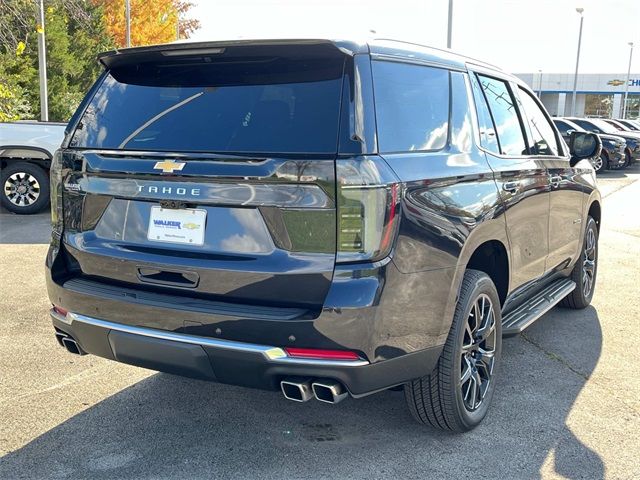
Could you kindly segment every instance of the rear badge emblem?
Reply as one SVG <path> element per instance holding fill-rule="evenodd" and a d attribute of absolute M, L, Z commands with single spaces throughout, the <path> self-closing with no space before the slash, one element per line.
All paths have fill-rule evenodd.
<path fill-rule="evenodd" d="M 181 171 L 186 164 L 185 162 L 175 162 L 172 160 L 166 160 L 164 161 L 158 162 L 154 165 L 154 169 L 160 170 L 164 173 L 172 173 L 175 171 Z"/>

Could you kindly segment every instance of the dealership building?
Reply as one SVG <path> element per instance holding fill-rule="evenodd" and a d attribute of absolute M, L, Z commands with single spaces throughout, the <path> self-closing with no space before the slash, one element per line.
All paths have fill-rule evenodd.
<path fill-rule="evenodd" d="M 613 73 L 611 74 L 579 74 L 577 81 L 575 112 L 575 116 L 621 118 L 627 74 Z M 571 116 L 572 97 L 574 81 L 574 74 L 538 73 L 515 74 L 524 81 L 536 92 L 551 115 L 556 116 Z M 626 108 L 626 117 L 631 119 L 640 118 L 640 73 L 630 75 Z"/>

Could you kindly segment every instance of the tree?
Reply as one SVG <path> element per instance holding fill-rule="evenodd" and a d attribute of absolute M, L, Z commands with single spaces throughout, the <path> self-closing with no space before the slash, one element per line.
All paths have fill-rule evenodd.
<path fill-rule="evenodd" d="M 67 121 L 99 73 L 100 68 L 95 59 L 97 53 L 114 47 L 114 43 L 106 29 L 101 7 L 87 0 L 46 0 L 45 16 L 49 110 L 51 120 Z M 37 118 L 40 105 L 35 1 L 29 0 L 0 0 L 0 77 L 3 87 L 0 102 L 0 120 L 23 118 Z"/>
<path fill-rule="evenodd" d="M 171 42 L 176 40 L 178 36 L 178 26 L 180 38 L 188 38 L 199 26 L 199 20 L 184 17 L 193 5 L 191 2 L 182 0 L 156 0 L 152 1 L 140 0 L 130 0 L 130 16 L 131 46 L 138 46 Z M 125 0 L 94 0 L 94 4 L 103 5 L 105 20 L 108 30 L 119 47 L 126 47 L 126 39 Z"/>
<path fill-rule="evenodd" d="M 102 69 L 96 61 L 96 55 L 100 52 L 124 45 L 124 0 L 45 0 L 45 23 L 49 109 L 49 119 L 57 121 L 67 121 Z M 0 0 L 0 121 L 34 118 L 38 118 L 40 101 L 39 92 L 36 5 L 35 0 Z M 199 25 L 198 20 L 185 18 L 192 4 L 184 0 L 131 0 L 132 36 L 134 45 L 175 41 L 177 20 L 182 38 L 187 38 Z"/>

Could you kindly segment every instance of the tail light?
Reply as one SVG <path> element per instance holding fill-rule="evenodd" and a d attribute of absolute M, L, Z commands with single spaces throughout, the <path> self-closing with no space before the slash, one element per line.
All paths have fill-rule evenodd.
<path fill-rule="evenodd" d="M 54 242 L 57 235 L 58 239 L 62 234 L 63 226 L 63 213 L 62 182 L 62 156 L 59 150 L 55 154 L 52 161 L 50 169 L 50 184 L 51 206 L 51 211 L 52 229 L 54 237 Z"/>
<path fill-rule="evenodd" d="M 390 253 L 398 226 L 399 203 L 401 195 L 401 185 L 393 172 L 380 157 L 364 157 L 359 159 L 337 160 L 337 190 L 338 197 L 337 214 L 338 218 L 337 247 L 337 262 L 343 263 L 380 260 Z"/>

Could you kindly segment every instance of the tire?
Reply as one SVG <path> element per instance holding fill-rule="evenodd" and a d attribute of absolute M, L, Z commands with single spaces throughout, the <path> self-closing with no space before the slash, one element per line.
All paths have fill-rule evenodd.
<path fill-rule="evenodd" d="M 603 150 L 600 156 L 594 163 L 594 169 L 597 175 L 609 169 L 609 160 L 607 152 Z"/>
<path fill-rule="evenodd" d="M 483 272 L 467 269 L 463 279 L 452 325 L 442 353 L 434 370 L 428 375 L 405 384 L 405 397 L 412 416 L 420 423 L 444 430 L 462 432 L 470 430 L 477 426 L 486 416 L 495 388 L 495 376 L 500 360 L 502 340 L 501 331 L 501 306 L 495 286 L 489 277 Z M 479 327 L 474 330 L 474 323 L 478 308 L 483 310 Z M 470 332 L 474 332 L 478 335 L 475 343 Z M 473 384 L 478 385 L 478 380 L 481 388 L 474 390 Z M 484 330 L 484 341 L 480 338 Z M 465 381 L 463 375 L 469 377 Z"/>
<path fill-rule="evenodd" d="M 18 214 L 32 214 L 37 213 L 45 208 L 49 203 L 49 196 L 50 188 L 48 175 L 43 169 L 36 165 L 25 162 L 11 163 L 0 172 L 0 202 L 5 209 Z"/>
<path fill-rule="evenodd" d="M 596 222 L 590 215 L 587 219 L 581 254 L 573 269 L 570 277 L 577 285 L 575 289 L 566 297 L 560 302 L 560 306 L 575 309 L 582 309 L 590 305 L 595 289 L 597 274 L 598 248 L 598 231 Z"/>
<path fill-rule="evenodd" d="M 625 160 L 623 164 L 620 168 L 627 168 L 630 164 L 631 166 L 631 155 L 629 151 L 627 149 L 625 152 Z"/>

